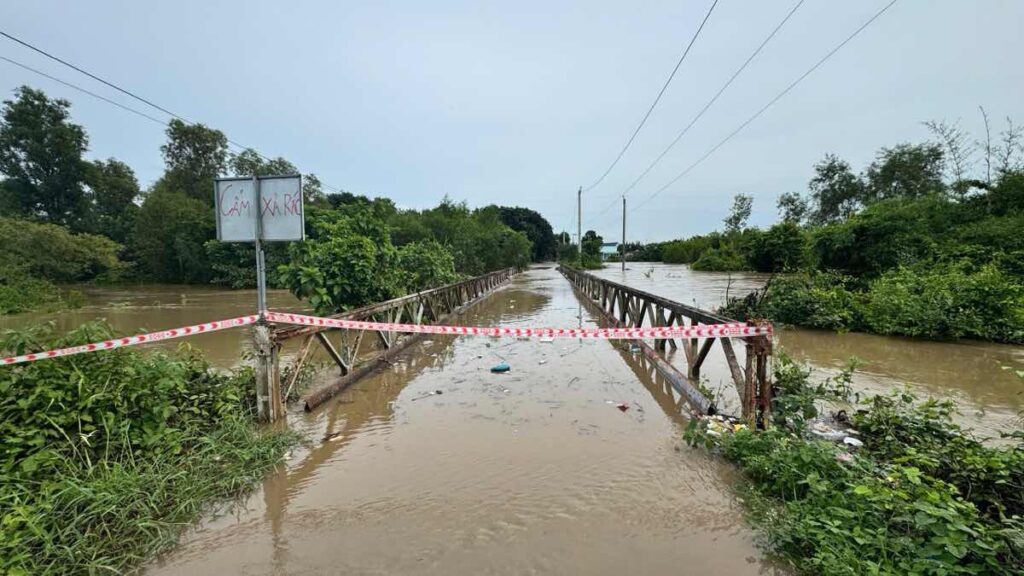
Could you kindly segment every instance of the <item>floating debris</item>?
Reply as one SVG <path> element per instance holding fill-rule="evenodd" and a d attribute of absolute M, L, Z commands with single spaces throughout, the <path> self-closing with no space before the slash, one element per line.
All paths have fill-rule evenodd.
<path fill-rule="evenodd" d="M 412 398 L 411 400 L 414 401 L 426 398 L 431 396 L 444 394 L 442 390 L 437 390 L 430 392 L 417 397 Z"/>
<path fill-rule="evenodd" d="M 552 343 L 554 342 L 554 338 L 550 336 L 539 337 L 539 342 L 544 343 Z"/>
<path fill-rule="evenodd" d="M 505 362 L 503 362 L 494 366 L 489 370 L 493 373 L 504 373 L 509 372 L 511 368 L 509 364 Z"/>

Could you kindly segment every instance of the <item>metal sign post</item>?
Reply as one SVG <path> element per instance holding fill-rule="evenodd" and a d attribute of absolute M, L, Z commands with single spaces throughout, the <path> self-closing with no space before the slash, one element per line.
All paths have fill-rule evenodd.
<path fill-rule="evenodd" d="M 254 346 L 256 354 L 256 382 L 257 410 L 259 418 L 271 422 L 283 416 L 284 410 L 280 392 L 279 349 L 272 340 L 270 327 L 266 320 L 267 305 L 266 288 L 266 265 L 263 244 L 269 241 L 304 241 L 304 210 L 300 175 L 276 176 L 254 176 L 250 177 L 216 179 L 215 184 L 215 204 L 218 240 L 225 242 L 253 242 L 255 248 L 258 320 L 254 329 Z"/>

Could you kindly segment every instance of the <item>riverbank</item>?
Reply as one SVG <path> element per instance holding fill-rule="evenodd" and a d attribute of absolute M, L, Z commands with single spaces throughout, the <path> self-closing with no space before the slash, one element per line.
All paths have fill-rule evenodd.
<path fill-rule="evenodd" d="M 895 336 L 778 326 L 776 332 L 777 343 L 793 358 L 813 368 L 812 379 L 818 381 L 838 374 L 854 356 L 859 360 L 858 370 L 853 374 L 852 388 L 864 396 L 906 388 L 919 397 L 934 397 L 954 401 L 960 413 L 955 416 L 957 423 L 981 436 L 998 437 L 1000 433 L 1017 426 L 1024 408 L 1024 384 L 1014 371 L 1024 369 L 1024 346 L 966 340 L 954 341 L 933 341 Z M 630 263 L 624 273 L 616 265 L 596 271 L 595 275 L 680 302 L 708 309 L 719 307 L 729 297 L 761 288 L 771 275 L 759 273 L 727 273 L 694 271 L 685 265 Z M 714 376 L 705 384 L 712 390 L 731 388 L 726 380 Z M 685 355 L 676 353 L 667 359 L 685 370 Z M 713 354 L 708 360 L 713 368 L 705 374 L 718 375 L 718 359 Z"/>
<path fill-rule="evenodd" d="M 821 399 L 849 401 L 848 379 L 812 386 L 807 369 L 783 356 L 776 360 L 775 381 L 779 391 L 773 402 L 773 426 L 769 431 L 729 430 L 710 420 L 695 421 L 685 436 L 691 444 L 712 448 L 741 469 L 745 480 L 738 485 L 752 521 L 764 534 L 768 547 L 788 560 L 800 574 L 1020 574 L 1024 567 L 1024 431 L 1020 427 L 1006 435 L 1010 445 L 987 447 L 952 422 L 953 404 L 947 401 L 920 401 L 905 392 L 873 397 L 849 408 L 850 420 L 841 418 L 832 427 L 846 431 L 834 441 L 821 440 L 812 421 L 818 419 Z"/>
<path fill-rule="evenodd" d="M 243 369 L 231 375 L 217 374 L 201 356 L 185 347 L 178 353 L 121 349 L 5 367 L 0 375 L 0 574 L 85 574 L 126 572 L 174 544 L 184 528 L 219 504 L 245 494 L 279 461 L 297 438 L 294 434 L 259 430 L 252 416 L 254 384 L 251 371 Z M 87 324 L 60 338 L 46 327 L 9 333 L 0 344 L 0 354 L 82 344 L 112 337 L 112 332 L 102 324 Z"/>
<path fill-rule="evenodd" d="M 804 273 L 775 277 L 762 288 L 730 299 L 719 311 L 724 314 L 742 320 L 761 318 L 802 327 L 913 337 L 934 340 L 966 339 L 1015 344 L 1024 343 L 1024 286 L 1016 278 L 994 266 L 977 267 L 962 263 L 958 265 L 944 264 L 926 268 L 902 268 L 889 272 L 866 284 L 844 276 L 828 273 Z"/>

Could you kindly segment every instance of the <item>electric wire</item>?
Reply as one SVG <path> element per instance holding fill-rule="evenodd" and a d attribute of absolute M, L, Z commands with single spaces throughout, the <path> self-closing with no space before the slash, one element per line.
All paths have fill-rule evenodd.
<path fill-rule="evenodd" d="M 699 36 L 709 18 L 717 5 L 719 0 L 714 0 L 704 17 L 701 23 L 693 35 L 669 76 L 644 116 L 624 146 L 613 161 L 599 178 L 592 184 L 584 189 L 584 191 L 589 191 L 601 183 L 618 163 L 629 148 L 657 105 Z"/>
<path fill-rule="evenodd" d="M 805 0 L 799 0 L 787 14 L 744 62 L 720 88 L 716 93 L 693 118 L 678 134 L 675 138 L 621 194 L 627 195 L 668 153 L 683 137 L 690 129 L 708 110 L 729 87 L 763 49 L 777 34 L 799 8 L 804 4 Z"/>
<path fill-rule="evenodd" d="M 803 4 L 807 0 L 799 0 L 771 32 L 750 55 L 685 127 L 679 132 L 675 138 L 641 173 L 620 195 L 624 196 L 633 190 L 636 186 L 668 153 L 683 137 L 698 120 L 702 117 L 763 49 L 777 34 Z M 611 203 L 598 213 L 596 217 L 601 217 L 610 209 L 618 203 L 617 197 Z"/>
<path fill-rule="evenodd" d="M 876 20 L 899 0 L 892 0 L 878 11 L 847 37 L 773 98 L 697 160 L 656 191 L 632 208 L 629 212 L 634 212 L 685 176 L 755 120 L 769 108 L 788 93 Z"/>
<path fill-rule="evenodd" d="M 135 109 L 71 83 L 4 56 L 0 55 L 0 59 L 18 67 L 49 79 L 65 86 L 86 94 L 144 118 L 165 127 L 167 126 L 167 122 L 154 117 Z"/>
<path fill-rule="evenodd" d="M 84 75 L 189 125 L 195 125 L 195 123 L 172 111 L 96 75 L 78 66 L 10 34 L 0 29 L 0 35 L 74 70 Z M 3 60 L 71 88 L 92 96 L 123 109 L 159 123 L 166 127 L 170 123 L 161 121 L 139 111 L 131 108 L 90 91 L 5 57 Z M 254 148 L 225 137 L 227 142 L 242 150 L 250 150 L 263 160 L 269 162 L 273 160 Z M 341 192 L 341 189 L 320 181 L 321 186 L 335 192 Z"/>

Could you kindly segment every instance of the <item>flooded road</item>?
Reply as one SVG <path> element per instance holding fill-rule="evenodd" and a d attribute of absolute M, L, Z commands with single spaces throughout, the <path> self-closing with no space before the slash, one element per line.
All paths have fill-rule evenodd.
<path fill-rule="evenodd" d="M 150 574 L 517 574 L 521 573 L 654 574 L 679 573 L 776 574 L 779 569 L 763 557 L 733 495 L 730 467 L 682 444 L 683 418 L 677 395 L 642 359 L 604 342 L 561 342 L 439 338 L 418 344 L 389 370 L 365 379 L 313 414 L 292 411 L 288 423 L 313 439 L 235 512 L 204 523 L 188 534 L 180 548 L 148 569 Z M 852 355 L 863 360 L 853 383 L 859 391 L 884 391 L 906 384 L 918 394 L 952 398 L 962 407 L 962 422 L 990 436 L 1014 426 L 1024 403 L 1024 383 L 1009 369 L 1024 369 L 1024 347 L 977 343 L 941 343 L 868 335 L 785 329 L 777 335 L 786 352 L 813 365 L 819 378 L 837 372 Z M 190 286 L 85 287 L 86 307 L 59 314 L 0 317 L 0 330 L 53 319 L 61 332 L 102 316 L 122 333 L 168 328 L 252 313 L 255 293 Z M 592 310 L 580 304 L 565 278 L 551 268 L 530 270 L 467 312 L 460 324 L 567 327 L 596 325 Z M 764 283 L 762 275 L 690 272 L 685 266 L 634 264 L 623 274 L 617 266 L 598 271 L 597 275 L 686 303 L 713 309 L 729 294 L 740 295 Z M 189 341 L 221 368 L 237 365 L 250 344 L 247 330 L 204 334 Z M 716 346 L 702 370 L 708 387 L 719 395 L 727 412 L 735 395 L 720 349 Z M 285 291 L 271 292 L 271 308 L 301 311 L 302 305 Z M 503 360 L 513 367 L 509 374 L 493 375 L 488 369 Z M 685 358 L 679 350 L 669 360 L 684 368 Z"/>
<path fill-rule="evenodd" d="M 1024 381 L 1013 372 L 1024 368 L 1024 347 L 980 342 L 936 342 L 858 333 L 839 334 L 827 331 L 787 328 L 777 332 L 778 340 L 784 350 L 793 357 L 812 365 L 818 378 L 834 374 L 847 365 L 852 356 L 861 361 L 854 378 L 855 390 L 871 393 L 883 393 L 907 385 L 916 395 L 952 399 L 960 406 L 961 414 L 957 420 L 982 435 L 993 436 L 1019 425 L 1020 413 L 1024 408 Z M 684 303 L 712 309 L 723 304 L 727 292 L 733 296 L 741 296 L 763 285 L 769 275 L 753 273 L 692 272 L 686 265 L 629 263 L 624 274 L 616 263 L 594 273 L 598 276 Z M 731 390 L 719 363 L 709 375 L 709 388 L 723 390 L 728 404 Z M 678 353 L 672 361 L 680 366 L 685 366 L 685 357 Z"/>
<path fill-rule="evenodd" d="M 677 400 L 639 359 L 603 341 L 543 343 L 523 340 L 445 337 L 414 345 L 414 353 L 385 372 L 364 379 L 314 414 L 290 413 L 288 425 L 307 431 L 314 445 L 298 453 L 236 512 L 199 526 L 174 553 L 149 569 L 148 574 L 731 574 L 774 574 L 779 572 L 761 556 L 731 490 L 730 468 L 702 451 L 687 449 L 681 439 L 685 424 Z M 515 326 L 596 326 L 586 307 L 581 309 L 568 282 L 552 269 L 532 269 L 469 310 L 460 321 L 469 324 Z M 504 360 L 512 366 L 508 374 L 491 374 L 490 367 Z"/>

